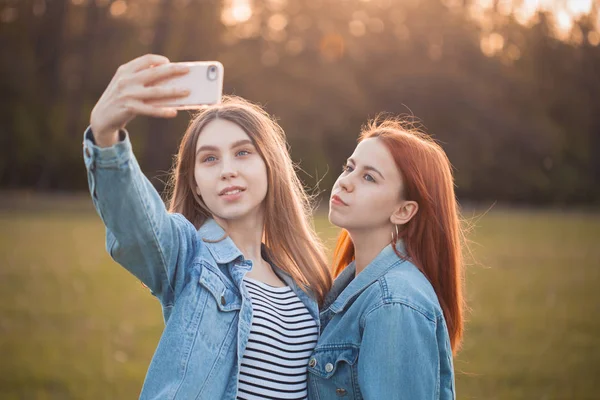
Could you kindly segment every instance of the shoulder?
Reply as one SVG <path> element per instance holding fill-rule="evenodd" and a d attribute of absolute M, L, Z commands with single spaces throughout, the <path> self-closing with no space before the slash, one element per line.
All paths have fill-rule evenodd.
<path fill-rule="evenodd" d="M 180 227 L 185 230 L 189 230 L 193 229 L 195 232 L 195 228 L 193 225 L 183 214 L 174 212 L 169 214 L 174 222 L 175 223 Z"/>
<path fill-rule="evenodd" d="M 183 254 L 182 261 L 185 260 L 194 259 L 199 257 L 206 258 L 208 254 L 198 231 L 192 222 L 188 220 L 185 216 L 179 213 L 170 213 L 169 215 L 173 225 L 175 227 L 179 237 L 180 238 L 179 243 L 180 250 Z"/>
<path fill-rule="evenodd" d="M 400 261 L 379 278 L 376 286 L 379 293 L 379 301 L 367 310 L 366 315 L 383 306 L 391 306 L 396 305 L 401 307 L 384 307 L 391 308 L 401 309 L 405 311 L 413 311 L 422 315 L 426 318 L 434 322 L 443 317 L 443 313 L 436 294 L 431 284 L 425 276 L 414 264 L 409 261 Z"/>
<path fill-rule="evenodd" d="M 173 224 L 179 232 L 179 234 L 194 242 L 197 242 L 199 238 L 198 236 L 198 232 L 194 225 L 183 215 L 179 213 L 169 213 L 170 218 Z"/>

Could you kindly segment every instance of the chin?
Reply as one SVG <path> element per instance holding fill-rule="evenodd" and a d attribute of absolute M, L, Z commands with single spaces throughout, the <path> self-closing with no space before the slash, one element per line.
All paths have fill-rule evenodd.
<path fill-rule="evenodd" d="M 346 229 L 347 222 L 344 218 L 339 215 L 338 215 L 330 210 L 328 218 L 330 223 L 340 228 Z"/>
<path fill-rule="evenodd" d="M 334 212 L 335 213 L 329 212 L 329 222 L 333 225 L 339 228 L 344 229 L 348 231 L 362 231 L 376 228 L 372 220 L 358 217 L 351 215 L 340 215 Z"/>
<path fill-rule="evenodd" d="M 248 205 L 238 204 L 238 205 L 226 207 L 222 207 L 213 214 L 217 216 L 222 219 L 231 221 L 245 218 L 252 215 L 257 212 L 257 209 Z"/>
<path fill-rule="evenodd" d="M 230 221 L 240 219 L 248 215 L 248 213 L 243 211 L 237 210 L 225 210 L 227 211 L 222 211 L 214 214 L 219 217 L 219 218 Z"/>

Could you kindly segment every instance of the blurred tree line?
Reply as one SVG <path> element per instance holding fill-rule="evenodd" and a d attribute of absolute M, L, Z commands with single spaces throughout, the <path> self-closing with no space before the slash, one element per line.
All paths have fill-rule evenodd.
<path fill-rule="evenodd" d="M 568 31 L 558 36 L 556 14 L 539 10 L 528 23 L 521 23 L 514 11 L 520 0 L 489 1 L 493 6 L 481 10 L 474 0 L 67 0 L 1 0 L 0 5 L 0 188 L 71 189 L 86 188 L 85 171 L 81 157 L 82 134 L 88 123 L 90 112 L 119 65 L 147 52 L 164 54 L 173 61 L 220 60 L 225 66 L 225 93 L 233 93 L 261 103 L 281 120 L 306 185 L 328 191 L 354 146 L 361 125 L 380 111 L 404 115 L 441 142 L 455 168 L 460 200 L 525 202 L 532 204 L 600 204 L 600 6 L 594 3 L 589 12 L 577 16 Z M 145 172 L 160 190 L 190 116 L 185 111 L 173 120 L 138 118 L 129 125 L 136 154 Z"/>

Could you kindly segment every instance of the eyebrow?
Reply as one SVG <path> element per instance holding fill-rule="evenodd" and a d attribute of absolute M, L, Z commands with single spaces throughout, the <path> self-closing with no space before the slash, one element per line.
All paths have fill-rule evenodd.
<path fill-rule="evenodd" d="M 385 180 L 385 179 L 382 173 L 374 167 L 372 166 L 367 165 L 363 166 L 364 171 L 365 170 L 372 171 L 378 174 L 381 178 Z M 356 165 L 356 163 L 352 158 L 348 158 L 347 161 L 348 162 L 353 164 Z"/>
<path fill-rule="evenodd" d="M 204 146 L 199 147 L 196 153 L 197 154 L 204 151 L 212 151 L 217 152 L 221 150 L 218 147 L 210 145 L 204 145 Z M 251 140 L 247 139 L 243 139 L 233 143 L 230 147 L 231 148 L 235 148 L 244 145 L 249 145 L 247 144 L 254 146 L 253 142 Z"/>

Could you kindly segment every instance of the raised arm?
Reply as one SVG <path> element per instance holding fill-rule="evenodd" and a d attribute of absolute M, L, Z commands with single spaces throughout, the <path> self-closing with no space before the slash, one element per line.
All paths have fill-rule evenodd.
<path fill-rule="evenodd" d="M 168 213 L 159 195 L 141 171 L 132 151 L 128 134 L 124 129 L 125 125 L 138 114 L 159 117 L 171 117 L 177 114 L 175 110 L 146 105 L 145 100 L 185 95 L 185 91 L 178 92 L 150 86 L 154 81 L 185 72 L 186 70 L 169 63 L 164 56 L 146 55 L 121 66 L 93 110 L 91 118 L 91 125 L 84 134 L 84 158 L 87 171 L 89 187 L 93 202 L 106 227 L 106 247 L 113 259 L 126 268 L 148 286 L 165 306 L 174 303 L 178 288 L 178 283 L 183 281 L 185 270 L 182 266 L 189 262 L 198 245 L 195 227 L 181 215 Z"/>

